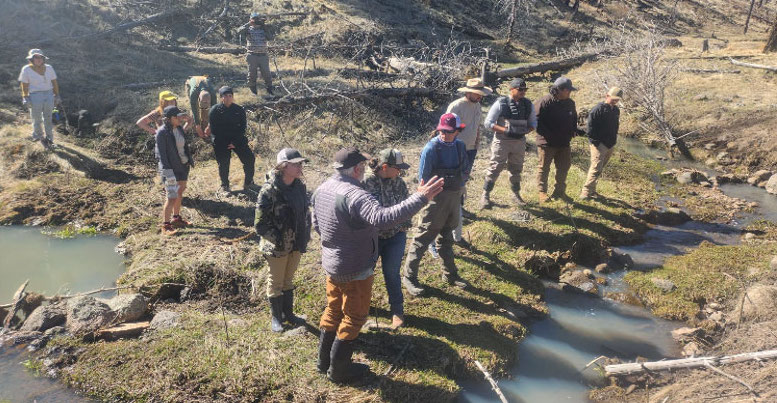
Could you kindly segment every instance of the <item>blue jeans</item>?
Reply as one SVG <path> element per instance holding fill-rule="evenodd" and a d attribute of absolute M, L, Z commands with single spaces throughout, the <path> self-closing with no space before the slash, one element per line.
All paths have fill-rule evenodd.
<path fill-rule="evenodd" d="M 390 308 L 393 315 L 404 316 L 403 297 L 401 286 L 400 268 L 405 249 L 406 241 L 407 237 L 406 232 L 400 232 L 390 238 L 384 239 L 379 239 L 378 247 L 382 265 L 382 270 L 389 299 Z"/>
<path fill-rule="evenodd" d="M 473 149 L 475 150 L 468 150 L 466 151 L 467 157 L 467 162 L 465 171 L 467 175 L 468 178 L 471 177 L 471 172 L 473 167 L 474 161 L 476 158 L 477 153 L 477 149 Z"/>

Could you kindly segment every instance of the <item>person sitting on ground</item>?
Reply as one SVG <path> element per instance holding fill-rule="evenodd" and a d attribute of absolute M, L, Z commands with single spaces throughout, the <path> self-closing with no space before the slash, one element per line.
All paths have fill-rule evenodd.
<path fill-rule="evenodd" d="M 538 169 L 537 177 L 539 202 L 543 203 L 553 198 L 569 200 L 566 191 L 566 181 L 568 172 L 571 166 L 571 139 L 578 133 L 576 105 L 570 97 L 572 92 L 577 90 L 570 79 L 562 76 L 558 78 L 550 88 L 549 93 L 537 102 L 537 125 Z M 549 199 L 547 193 L 547 183 L 551 162 L 556 166 L 556 182 L 554 190 Z"/>
<path fill-rule="evenodd" d="M 203 133 L 198 132 L 201 136 L 208 126 L 209 118 L 208 114 L 212 105 L 216 104 L 216 93 L 212 82 L 208 76 L 192 76 L 185 82 L 185 91 L 189 98 L 190 103 L 195 124 L 203 131 Z"/>
<path fill-rule="evenodd" d="M 259 247 L 265 258 L 269 268 L 266 291 L 271 306 L 271 330 L 276 333 L 283 330 L 282 323 L 287 322 L 293 325 L 305 321 L 293 314 L 294 296 L 293 278 L 302 256 L 306 251 L 308 242 L 310 238 L 311 218 L 306 187 L 302 181 L 303 173 L 303 163 L 308 161 L 298 150 L 291 148 L 284 148 L 277 154 L 276 165 L 266 176 L 266 180 L 259 193 L 256 206 L 255 219 L 255 231 L 261 238 Z"/>
<path fill-rule="evenodd" d="M 379 231 L 378 252 L 382 265 L 382 271 L 388 295 L 392 319 L 391 330 L 396 329 L 404 324 L 404 301 L 402 291 L 400 270 L 407 239 L 406 232 L 411 228 L 411 221 L 407 220 L 393 227 L 385 229 Z M 403 156 L 399 150 L 389 148 L 380 151 L 377 158 L 370 159 L 369 165 L 371 172 L 364 180 L 364 188 L 384 207 L 389 207 L 400 203 L 409 197 L 407 185 L 400 175 L 402 171 L 407 169 L 411 166 L 404 162 Z"/>
<path fill-rule="evenodd" d="M 421 220 L 418 226 L 405 263 L 402 284 L 411 295 L 420 296 L 425 290 L 419 285 L 418 272 L 421 260 L 428 246 L 440 235 L 437 246 L 443 265 L 444 279 L 449 284 L 461 288 L 467 288 L 467 283 L 459 277 L 457 268 L 454 261 L 452 231 L 458 226 L 461 195 L 465 184 L 467 162 L 466 145 L 456 138 L 465 125 L 459 123 L 458 115 L 447 113 L 442 115 L 433 137 L 426 145 L 421 154 L 418 177 L 422 181 L 427 181 L 434 176 L 444 177 L 445 185 L 444 189 L 437 198 L 426 206 L 421 214 Z"/>
<path fill-rule="evenodd" d="M 248 82 L 250 91 L 254 94 L 257 94 L 257 69 L 259 70 L 264 81 L 267 92 L 271 95 L 273 94 L 273 88 L 268 55 L 267 37 L 265 29 L 266 18 L 256 12 L 252 12 L 250 16 L 249 22 L 239 28 L 237 33 L 246 35 L 246 61 L 248 65 Z"/>
<path fill-rule="evenodd" d="M 52 112 L 55 106 L 61 103 L 57 76 L 52 66 L 46 63 L 48 59 L 40 49 L 30 49 L 27 58 L 29 63 L 22 67 L 18 80 L 21 88 L 23 106 L 27 107 L 30 111 L 32 122 L 32 141 L 40 141 L 47 150 L 53 145 L 53 131 Z"/>
<path fill-rule="evenodd" d="M 393 227 L 409 219 L 441 191 L 444 181 L 436 177 L 429 178 L 428 182 L 422 181 L 416 192 L 401 203 L 385 208 L 360 184 L 364 176 L 366 161 L 370 158 L 354 148 L 343 148 L 335 154 L 335 174 L 318 187 L 313 196 L 313 226 L 320 235 L 321 243 L 321 262 L 327 276 L 326 283 L 327 306 L 320 320 L 320 339 L 317 368 L 333 382 L 346 382 L 363 377 L 370 370 L 366 365 L 352 363 L 353 343 L 368 318 L 375 265 L 378 257 L 378 230 Z"/>
<path fill-rule="evenodd" d="M 612 155 L 617 139 L 620 111 L 617 105 L 622 96 L 623 92 L 619 87 L 613 87 L 608 90 L 604 101 L 596 105 L 589 113 L 587 123 L 587 129 L 590 145 L 590 165 L 586 181 L 581 191 L 580 198 L 585 199 L 598 196 L 596 189 L 597 182 L 605 166 Z"/>
<path fill-rule="evenodd" d="M 249 146 L 246 134 L 247 124 L 245 108 L 234 102 L 232 87 L 224 86 L 219 89 L 219 95 L 221 102 L 210 108 L 209 115 L 209 125 L 205 132 L 207 136 L 212 133 L 213 137 L 213 144 L 218 167 L 221 184 L 221 190 L 226 193 L 230 193 L 229 171 L 232 150 L 237 155 L 243 165 L 244 175 L 244 191 L 252 191 L 257 188 L 253 181 L 255 162 L 255 156 Z"/>
<path fill-rule="evenodd" d="M 159 129 L 165 124 L 164 109 L 169 106 L 177 106 L 177 97 L 170 91 L 161 91 L 158 96 L 158 107 L 154 109 L 139 119 L 136 123 L 137 126 L 151 135 L 155 135 Z M 189 127 L 190 127 L 191 117 L 187 115 L 181 117 L 184 131 L 188 131 Z M 201 130 L 197 129 L 197 133 L 201 136 Z"/>
<path fill-rule="evenodd" d="M 166 193 L 166 198 L 162 215 L 163 220 L 162 231 L 163 235 L 174 235 L 177 228 L 185 228 L 191 224 L 184 220 L 180 215 L 183 193 L 186 188 L 190 168 L 194 166 L 192 157 L 181 122 L 189 116 L 176 106 L 172 105 L 163 109 L 163 122 L 155 134 L 156 145 L 155 152 L 161 177 Z"/>
<path fill-rule="evenodd" d="M 483 209 L 491 208 L 490 192 L 492 191 L 501 171 L 506 167 L 508 169 L 509 179 L 515 203 L 522 207 L 525 203 L 520 194 L 521 184 L 521 177 L 526 151 L 526 135 L 538 127 L 533 104 L 526 98 L 527 84 L 522 78 L 516 78 L 509 83 L 509 96 L 501 97 L 492 105 L 485 120 L 485 126 L 494 132 L 491 148 L 491 157 L 484 184 L 484 191 L 479 205 Z"/>

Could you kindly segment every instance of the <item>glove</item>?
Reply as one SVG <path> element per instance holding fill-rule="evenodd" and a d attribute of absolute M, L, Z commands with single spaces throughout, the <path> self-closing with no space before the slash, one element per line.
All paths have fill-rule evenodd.
<path fill-rule="evenodd" d="M 55 95 L 54 98 L 54 104 L 56 105 L 60 105 L 61 103 L 61 97 L 59 95 Z"/>
<path fill-rule="evenodd" d="M 30 103 L 31 101 L 29 96 L 24 96 L 22 102 L 23 106 L 28 107 L 32 106 L 31 105 Z"/>

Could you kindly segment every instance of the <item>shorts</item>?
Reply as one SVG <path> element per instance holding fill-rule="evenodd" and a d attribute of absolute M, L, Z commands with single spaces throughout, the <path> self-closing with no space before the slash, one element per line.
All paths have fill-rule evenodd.
<path fill-rule="evenodd" d="M 167 199 L 177 199 L 180 186 L 178 184 L 179 181 L 187 181 L 189 172 L 189 166 L 187 166 L 183 172 L 174 172 L 174 177 L 166 178 L 163 173 L 160 173 L 161 181 L 165 189 Z"/>

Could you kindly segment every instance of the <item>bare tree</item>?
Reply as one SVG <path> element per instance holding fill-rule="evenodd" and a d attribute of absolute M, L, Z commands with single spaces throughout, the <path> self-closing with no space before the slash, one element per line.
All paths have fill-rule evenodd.
<path fill-rule="evenodd" d="M 755 4 L 755 0 L 751 0 L 751 1 L 747 17 L 744 28 L 744 34 L 746 34 L 748 30 L 750 21 L 753 11 L 753 9 Z"/>
<path fill-rule="evenodd" d="M 506 25 L 506 40 L 508 44 L 515 37 L 515 24 L 519 17 L 525 17 L 529 15 L 531 7 L 534 3 L 535 0 L 496 0 L 495 7 L 499 10 L 500 14 L 507 16 Z"/>
<path fill-rule="evenodd" d="M 771 29 L 769 37 L 765 46 L 763 50 L 764 53 L 777 51 L 777 18 L 776 16 Z"/>

